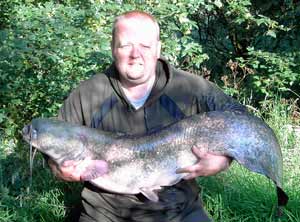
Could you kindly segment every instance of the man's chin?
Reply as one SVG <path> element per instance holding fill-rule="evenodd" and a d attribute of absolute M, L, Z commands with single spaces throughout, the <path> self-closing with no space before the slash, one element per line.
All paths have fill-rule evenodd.
<path fill-rule="evenodd" d="M 127 82 L 133 85 L 137 85 L 145 83 L 147 81 L 144 77 L 143 75 L 139 77 L 131 77 L 127 76 Z"/>
<path fill-rule="evenodd" d="M 128 72 L 126 76 L 127 76 L 128 80 L 133 81 L 138 81 L 142 79 L 144 79 L 145 75 L 143 72 L 145 70 L 140 70 L 136 71 L 136 70 L 133 72 Z"/>

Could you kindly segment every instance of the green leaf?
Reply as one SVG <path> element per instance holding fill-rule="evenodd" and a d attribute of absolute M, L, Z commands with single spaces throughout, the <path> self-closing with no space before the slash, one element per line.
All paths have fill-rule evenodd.
<path fill-rule="evenodd" d="M 270 37 L 276 38 L 276 34 L 274 30 L 268 30 L 266 34 L 268 36 L 272 36 Z"/>
<path fill-rule="evenodd" d="M 221 0 L 215 0 L 214 3 L 218 8 L 222 8 L 223 6 L 223 4 Z"/>

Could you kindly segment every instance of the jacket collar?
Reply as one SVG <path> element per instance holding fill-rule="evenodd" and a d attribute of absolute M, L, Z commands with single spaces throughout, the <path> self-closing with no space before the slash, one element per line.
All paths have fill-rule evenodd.
<path fill-rule="evenodd" d="M 157 62 L 156 69 L 156 77 L 154 85 L 148 98 L 144 105 L 140 109 L 146 106 L 148 106 L 157 100 L 161 95 L 163 93 L 166 86 L 170 81 L 172 76 L 172 69 L 168 62 L 164 59 L 163 58 L 159 58 Z M 113 64 L 105 71 L 105 75 L 107 76 L 114 91 L 118 97 L 122 102 L 125 105 L 130 109 L 134 109 L 130 103 L 124 94 L 121 88 L 120 78 L 119 77 L 119 73 L 115 65 L 115 63 L 111 63 Z"/>

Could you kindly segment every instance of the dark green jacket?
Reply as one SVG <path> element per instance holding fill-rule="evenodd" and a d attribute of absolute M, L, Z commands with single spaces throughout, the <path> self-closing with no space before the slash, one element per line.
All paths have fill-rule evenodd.
<path fill-rule="evenodd" d="M 121 132 L 129 134 L 140 134 L 155 130 L 191 115 L 214 110 L 245 110 L 245 108 L 230 97 L 223 93 L 218 87 L 201 77 L 185 72 L 176 69 L 170 65 L 163 59 L 159 59 L 156 70 L 156 78 L 154 86 L 149 97 L 141 108 L 136 110 L 129 102 L 121 89 L 117 71 L 114 64 L 103 74 L 97 74 L 88 80 L 83 82 L 73 91 L 65 102 L 59 113 L 60 118 L 70 122 L 79 123 L 91 127 L 109 131 Z M 198 187 L 195 180 L 181 182 L 172 187 L 167 188 L 159 192 L 160 201 L 157 203 L 153 203 L 147 200 L 141 195 L 125 195 L 113 194 L 97 188 L 86 182 L 82 195 L 83 209 L 80 221 L 149 221 L 162 222 L 181 221 L 192 222 L 209 221 L 203 210 L 201 203 L 198 199 Z"/>

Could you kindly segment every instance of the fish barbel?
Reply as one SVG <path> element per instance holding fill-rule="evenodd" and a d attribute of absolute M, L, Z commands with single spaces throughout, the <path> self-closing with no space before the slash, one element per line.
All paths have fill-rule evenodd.
<path fill-rule="evenodd" d="M 90 128 L 53 119 L 41 118 L 33 119 L 30 125 L 25 126 L 22 132 L 25 140 L 41 152 L 49 156 L 59 166 L 63 165 L 66 160 L 78 161 L 89 159 L 90 166 L 81 176 L 82 180 L 90 181 L 94 185 L 111 192 L 126 194 L 132 194 L 143 193 L 149 200 L 158 201 L 156 190 L 176 184 L 187 174 L 183 173 L 177 174 L 175 170 L 195 164 L 198 160 L 191 150 L 192 147 L 197 147 L 213 153 L 229 156 L 251 171 L 264 175 L 272 180 L 276 184 L 278 199 L 278 206 L 287 205 L 288 197 L 282 188 L 282 175 L 283 167 L 281 150 L 276 137 L 272 129 L 260 119 L 252 115 L 235 112 L 224 112 L 214 111 L 191 116 L 160 130 L 143 135 L 122 135 Z M 108 168 L 108 173 L 102 174 L 100 161 L 106 161 Z"/>

